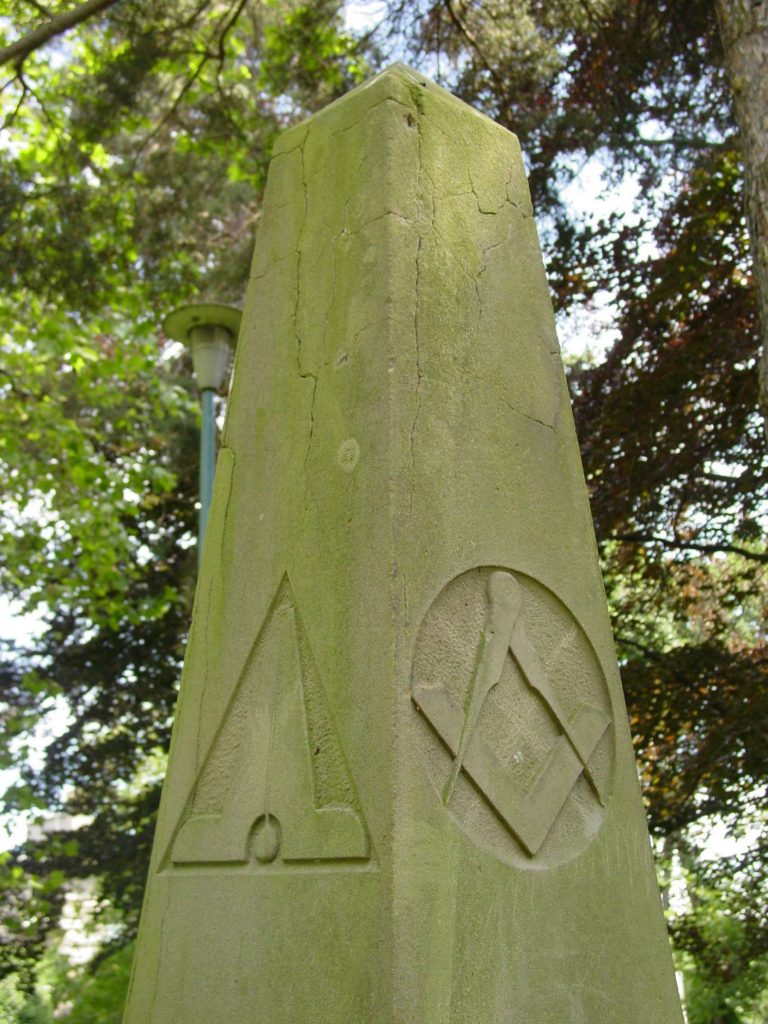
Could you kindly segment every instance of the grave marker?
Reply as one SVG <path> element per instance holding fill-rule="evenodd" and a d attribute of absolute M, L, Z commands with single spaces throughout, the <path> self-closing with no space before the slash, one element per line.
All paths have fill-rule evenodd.
<path fill-rule="evenodd" d="M 396 65 L 283 136 L 275 150 L 253 264 L 140 934 L 125 1024 L 680 1024 L 680 1011 L 616 664 L 584 480 L 519 146 L 515 137 L 404 66 Z"/>

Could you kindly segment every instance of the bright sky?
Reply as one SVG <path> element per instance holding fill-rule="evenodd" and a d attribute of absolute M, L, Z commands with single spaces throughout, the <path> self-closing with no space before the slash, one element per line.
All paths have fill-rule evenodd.
<path fill-rule="evenodd" d="M 357 34 L 369 30 L 383 18 L 388 5 L 380 0 L 352 0 L 345 4 L 345 18 L 347 26 L 352 33 Z"/>

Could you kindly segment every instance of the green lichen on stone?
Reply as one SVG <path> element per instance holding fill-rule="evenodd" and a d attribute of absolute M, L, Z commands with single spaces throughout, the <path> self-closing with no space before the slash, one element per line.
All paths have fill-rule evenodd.
<path fill-rule="evenodd" d="M 680 1013 L 608 621 L 587 497 L 519 145 L 515 137 L 403 65 L 394 66 L 284 136 L 275 149 L 253 264 L 140 934 L 126 1024 L 677 1024 Z"/>

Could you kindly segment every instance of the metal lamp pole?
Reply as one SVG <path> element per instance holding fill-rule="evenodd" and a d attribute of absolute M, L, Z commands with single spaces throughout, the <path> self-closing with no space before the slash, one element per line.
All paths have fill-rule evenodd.
<path fill-rule="evenodd" d="M 179 308 L 169 315 L 164 322 L 164 331 L 171 338 L 191 346 L 196 385 L 200 393 L 202 417 L 200 444 L 200 504 L 198 538 L 198 560 L 201 556 L 212 496 L 216 458 L 216 430 L 214 406 L 215 395 L 222 387 L 229 367 L 231 352 L 235 346 L 241 318 L 241 310 L 220 304 L 191 304 Z"/>

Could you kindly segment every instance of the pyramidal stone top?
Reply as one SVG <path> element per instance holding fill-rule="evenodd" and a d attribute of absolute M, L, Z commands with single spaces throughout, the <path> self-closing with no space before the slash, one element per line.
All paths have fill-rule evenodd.
<path fill-rule="evenodd" d="M 482 113 L 469 106 L 450 92 L 403 62 L 397 61 L 328 105 L 320 111 L 284 132 L 274 147 L 273 156 L 294 147 L 296 136 L 301 134 L 309 124 L 323 125 L 326 120 L 340 119 L 346 122 L 366 115 L 379 103 L 389 100 L 415 110 L 424 112 L 423 90 L 429 90 L 431 99 L 441 102 L 461 112 L 464 118 L 481 119 L 487 127 L 497 132 L 512 134 Z"/>
<path fill-rule="evenodd" d="M 579 453 L 520 149 L 514 136 L 399 63 L 282 136 L 272 159 L 247 296 L 125 1021 L 140 1024 L 680 1024 L 681 1017 L 626 718 Z"/>

